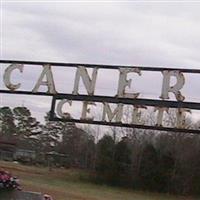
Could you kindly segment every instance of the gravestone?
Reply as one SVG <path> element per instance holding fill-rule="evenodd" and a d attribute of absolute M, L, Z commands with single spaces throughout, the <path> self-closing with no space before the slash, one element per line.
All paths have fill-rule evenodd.
<path fill-rule="evenodd" d="M 24 191 L 20 191 L 6 192 L 0 191 L 0 200 L 43 200 L 42 194 L 40 193 L 30 192 Z"/>

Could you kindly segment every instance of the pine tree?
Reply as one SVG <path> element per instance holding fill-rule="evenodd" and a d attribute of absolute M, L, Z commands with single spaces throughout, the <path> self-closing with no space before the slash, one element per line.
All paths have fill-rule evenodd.
<path fill-rule="evenodd" d="M 25 107 L 17 107 L 13 109 L 14 115 L 14 116 L 16 123 L 17 128 L 16 131 L 19 140 L 20 139 L 24 139 L 32 137 L 33 135 L 37 135 L 41 133 L 41 129 L 40 124 L 35 118 L 31 116 L 31 113 L 29 109 Z"/>
<path fill-rule="evenodd" d="M 1 107 L 0 110 L 0 137 L 5 139 L 9 139 L 13 137 L 15 135 L 16 131 L 16 127 L 14 119 L 14 116 L 12 111 L 11 108 L 7 107 Z"/>
<path fill-rule="evenodd" d="M 38 152 L 40 152 L 40 146 L 41 146 L 40 142 L 38 138 L 38 135 L 41 134 L 41 127 L 40 123 L 35 119 L 37 118 L 32 117 L 31 113 L 29 109 L 25 107 L 15 107 L 13 110 L 16 126 L 16 137 L 15 139 L 17 143 L 17 147 L 20 149 L 32 150 Z"/>
<path fill-rule="evenodd" d="M 42 144 L 43 151 L 47 153 L 47 152 L 55 150 L 56 147 L 58 143 L 62 141 L 62 135 L 64 130 L 63 129 L 63 122 L 59 122 L 49 121 L 49 113 L 47 113 L 45 117 L 45 123 L 42 127 L 42 134 L 39 135 L 39 138 Z"/>

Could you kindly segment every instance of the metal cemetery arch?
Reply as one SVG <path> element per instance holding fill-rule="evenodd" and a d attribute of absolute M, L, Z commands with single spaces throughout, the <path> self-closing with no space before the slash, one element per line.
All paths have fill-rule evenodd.
<path fill-rule="evenodd" d="M 115 126 L 144 129 L 178 132 L 183 132 L 187 133 L 200 134 L 200 129 L 188 129 L 181 127 L 164 127 L 161 123 L 154 126 L 136 123 L 123 123 L 120 119 L 123 104 L 132 106 L 138 108 L 141 106 L 147 106 L 156 107 L 160 113 L 162 118 L 164 112 L 161 108 L 175 108 L 182 112 L 186 109 L 200 110 L 200 102 L 185 102 L 183 96 L 180 91 L 185 83 L 184 74 L 187 73 L 196 74 L 200 75 L 200 69 L 181 69 L 177 68 L 145 67 L 132 66 L 102 65 L 89 64 L 42 62 L 24 61 L 0 60 L 0 64 L 10 64 L 4 73 L 4 82 L 7 89 L 0 89 L 0 93 L 9 94 L 37 95 L 48 96 L 52 96 L 52 103 L 50 113 L 50 119 L 56 121 L 60 121 L 82 123 Z M 126 93 L 124 88 L 130 87 L 131 81 L 127 79 L 128 73 L 135 73 L 140 76 L 142 71 L 162 72 L 163 76 L 163 82 L 161 100 L 155 99 L 144 99 L 138 98 L 138 93 Z M 94 95 L 95 83 L 97 76 L 97 71 L 100 69 L 105 69 L 120 70 L 119 74 L 118 91 L 116 96 L 106 96 Z M 33 90 L 29 91 L 19 90 L 21 84 L 12 84 L 10 78 L 11 72 L 18 69 L 22 74 L 24 65 L 43 66 L 43 70 Z M 51 67 L 57 67 L 55 66 L 77 68 L 77 69 L 73 93 L 62 93 L 56 92 Z M 57 109 L 57 102 L 62 101 L 62 100 L 87 102 L 84 105 L 84 118 L 75 119 L 62 116 L 58 117 L 54 109 Z M 113 103 L 117 105 L 119 109 L 113 114 L 112 112 L 112 119 L 116 113 L 119 119 L 113 122 L 112 120 L 103 120 L 99 121 L 86 118 L 86 115 L 88 111 L 87 104 L 96 102 L 102 103 L 104 106 L 104 115 L 108 116 L 111 111 L 109 107 L 109 103 Z M 88 95 L 78 94 L 78 89 L 80 78 L 83 81 L 87 89 Z M 177 83 L 172 88 L 170 85 L 170 79 L 173 75 L 177 79 Z M 177 101 L 168 100 L 168 92 L 172 92 L 176 97 Z M 38 92 L 40 85 L 44 85 L 48 87 L 48 92 Z M 87 68 L 93 68 L 92 78 L 87 74 Z M 42 80 L 46 76 L 47 82 Z"/>

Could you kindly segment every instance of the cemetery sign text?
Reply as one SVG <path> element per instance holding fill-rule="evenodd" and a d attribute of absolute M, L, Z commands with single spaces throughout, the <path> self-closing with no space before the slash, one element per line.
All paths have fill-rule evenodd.
<path fill-rule="evenodd" d="M 2 75 L 4 87 L 0 89 L 0 93 L 14 94 L 43 95 L 52 96 L 52 102 L 50 116 L 51 120 L 63 121 L 81 123 L 95 124 L 117 126 L 135 128 L 148 129 L 179 132 L 200 133 L 200 129 L 194 129 L 186 127 L 185 123 L 186 115 L 192 111 L 190 110 L 200 110 L 200 102 L 191 102 L 185 101 L 185 94 L 183 94 L 182 90 L 186 82 L 185 75 L 187 73 L 200 75 L 200 70 L 196 69 L 180 69 L 153 67 L 122 66 L 100 65 L 85 64 L 63 63 L 38 62 L 26 61 L 15 61 L 1 60 L 0 63 L 7 66 Z M 134 78 L 129 77 L 130 74 L 142 79 L 143 71 L 158 72 L 161 79 L 159 95 L 156 99 L 140 98 L 140 91 L 135 91 L 134 88 Z M 96 95 L 95 91 L 100 69 L 118 70 L 118 82 L 116 86 L 117 90 L 115 96 Z M 71 93 L 60 93 L 57 89 L 52 68 L 57 66 L 75 68 L 76 72 L 75 73 L 74 82 L 70 83 L 74 86 Z M 32 70 L 25 65 L 42 66 L 42 70 L 32 89 L 28 91 L 26 90 L 21 90 L 22 84 L 12 78 L 14 73 L 20 73 L 22 76 L 25 70 Z M 149 107 L 153 107 L 156 114 L 155 125 L 146 125 L 141 113 Z M 163 125 L 164 116 L 167 114 L 170 108 L 176 109 L 176 124 L 172 127 L 167 127 Z M 79 118 L 73 118 L 69 112 L 64 111 L 64 106 L 71 107 L 73 110 L 73 102 L 76 101 L 81 102 L 81 114 Z M 91 109 L 95 109 L 98 103 L 102 105 L 100 121 L 96 119 L 92 114 Z M 130 112 L 128 121 L 124 120 L 126 104 L 127 105 L 132 108 Z M 80 93 L 80 86 L 81 82 L 86 92 L 84 94 Z M 46 87 L 46 92 L 41 92 L 41 86 Z M 135 92 L 127 91 L 132 87 Z M 169 99 L 172 94 L 174 96 L 174 100 Z M 151 83 L 149 83 L 149 87 L 151 87 Z"/>

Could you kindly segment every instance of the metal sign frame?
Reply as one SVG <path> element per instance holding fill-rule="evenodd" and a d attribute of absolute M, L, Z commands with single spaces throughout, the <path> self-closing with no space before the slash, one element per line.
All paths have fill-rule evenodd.
<path fill-rule="evenodd" d="M 86 119 L 77 119 L 61 118 L 57 117 L 55 111 L 56 101 L 65 99 L 70 100 L 77 101 L 100 102 L 114 103 L 119 104 L 119 103 L 132 105 L 160 107 L 175 108 L 179 109 L 180 108 L 186 108 L 191 109 L 200 110 L 200 102 L 188 102 L 180 101 L 162 100 L 148 99 L 134 98 L 136 99 L 130 98 L 124 98 L 107 96 L 89 95 L 70 94 L 62 93 L 56 93 L 56 94 L 44 92 L 38 92 L 17 90 L 13 91 L 10 90 L 0 89 L 0 93 L 9 94 L 37 95 L 42 96 L 52 96 L 52 101 L 50 113 L 50 120 L 57 121 L 71 122 L 89 124 L 93 124 L 111 126 L 115 126 L 131 128 L 144 129 L 164 131 L 177 132 L 189 133 L 196 134 L 200 134 L 200 129 L 188 129 L 171 127 L 155 126 L 134 124 L 130 124 L 119 122 L 95 121 L 90 120 Z M 26 64 L 36 66 L 40 66 L 47 65 L 51 66 L 68 67 L 73 67 L 78 68 L 76 67 L 82 66 L 87 68 L 110 69 L 135 68 L 137 68 L 142 71 L 151 71 L 162 72 L 167 70 L 170 71 L 177 71 L 183 73 L 189 73 L 200 74 L 200 69 L 188 69 L 174 68 L 152 67 L 125 66 L 115 65 L 100 65 L 92 64 L 70 63 L 43 62 L 23 61 L 7 60 L 0 60 L 0 63 L 7 64 L 21 64 L 25 65 Z"/>

